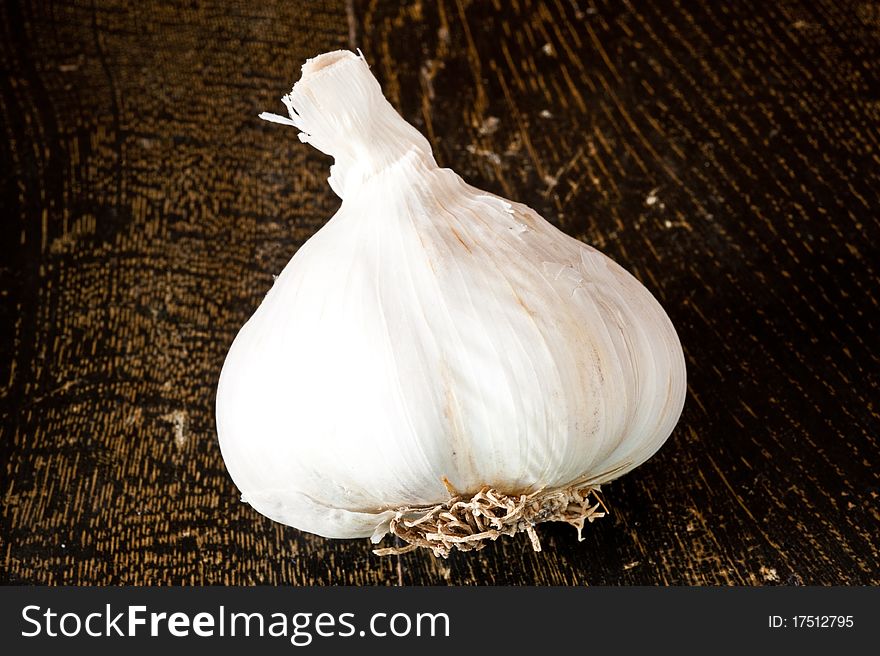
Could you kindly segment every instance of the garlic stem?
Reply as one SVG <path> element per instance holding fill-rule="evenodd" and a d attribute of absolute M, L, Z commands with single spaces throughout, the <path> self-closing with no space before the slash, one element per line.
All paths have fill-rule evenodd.
<path fill-rule="evenodd" d="M 429 144 L 425 137 L 401 117 L 382 94 L 381 89 L 365 60 L 347 51 L 337 51 L 323 54 L 307 61 L 302 70 L 302 77 L 282 100 L 290 113 L 290 123 L 301 130 L 300 140 L 335 158 L 329 181 L 332 189 L 343 199 L 347 187 L 361 182 L 408 154 L 416 153 L 425 165 L 436 166 Z M 284 118 L 269 114 L 260 116 L 274 122 L 285 123 Z"/>

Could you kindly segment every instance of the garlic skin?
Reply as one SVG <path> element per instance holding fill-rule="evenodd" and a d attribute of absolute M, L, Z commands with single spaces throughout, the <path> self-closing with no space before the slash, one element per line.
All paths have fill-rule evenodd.
<path fill-rule="evenodd" d="M 298 250 L 229 349 L 217 389 L 217 427 L 223 459 L 244 500 L 270 519 L 329 538 L 382 538 L 398 508 L 439 505 L 451 498 L 448 486 L 468 495 L 489 487 L 511 496 L 564 488 L 580 481 L 598 485 L 632 470 L 655 453 L 670 435 L 682 411 L 686 390 L 685 361 L 673 324 L 649 291 L 621 267 L 595 249 L 562 233 L 527 207 L 474 188 L 449 169 L 438 168 L 426 139 L 391 107 L 362 57 L 340 50 L 309 60 L 286 102 L 291 118 L 263 114 L 264 118 L 298 127 L 301 140 L 336 158 L 328 182 L 343 201 L 338 213 Z"/>

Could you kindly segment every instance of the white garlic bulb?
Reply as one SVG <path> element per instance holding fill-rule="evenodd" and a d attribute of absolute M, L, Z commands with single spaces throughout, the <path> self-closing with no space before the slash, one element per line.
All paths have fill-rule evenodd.
<path fill-rule="evenodd" d="M 637 280 L 600 252 L 562 233 L 527 207 L 469 186 L 454 171 L 437 167 L 427 140 L 392 109 L 362 57 L 340 50 L 309 59 L 291 93 L 284 98 L 291 118 L 263 114 L 263 118 L 298 127 L 301 140 L 336 158 L 328 182 L 344 202 L 334 217 L 299 249 L 233 343 L 223 368 L 217 393 L 217 427 L 224 463 L 246 502 L 273 520 L 330 538 L 372 537 L 376 542 L 389 531 L 445 556 L 452 547 L 477 548 L 499 535 L 525 530 L 539 549 L 534 523 L 558 519 L 578 525 L 602 513 L 592 494 L 599 486 L 644 462 L 666 441 L 682 412 L 686 390 L 684 358 L 676 332 L 661 306 Z"/>

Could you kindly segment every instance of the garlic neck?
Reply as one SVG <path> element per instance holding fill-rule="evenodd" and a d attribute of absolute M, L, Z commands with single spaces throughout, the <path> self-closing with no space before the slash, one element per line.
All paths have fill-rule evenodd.
<path fill-rule="evenodd" d="M 335 158 L 328 181 L 335 193 L 344 199 L 346 192 L 405 157 L 414 157 L 429 168 L 436 167 L 429 143 L 422 134 L 404 120 L 384 97 L 377 81 L 363 58 L 343 50 L 323 54 L 306 62 L 300 79 L 283 99 L 291 119 L 264 114 L 263 118 L 293 125 L 301 131 L 299 138 Z"/>

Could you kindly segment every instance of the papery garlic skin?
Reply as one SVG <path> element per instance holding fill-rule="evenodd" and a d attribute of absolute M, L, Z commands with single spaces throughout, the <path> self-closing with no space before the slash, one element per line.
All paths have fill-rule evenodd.
<path fill-rule="evenodd" d="M 443 503 L 451 496 L 445 481 L 463 494 L 488 486 L 510 495 L 562 488 L 582 480 L 600 484 L 629 471 L 653 455 L 670 435 L 681 413 L 686 392 L 685 362 L 677 335 L 664 310 L 644 286 L 602 253 L 562 233 L 527 207 L 471 187 L 452 171 L 437 167 L 426 139 L 394 112 L 363 59 L 342 50 L 310 60 L 286 102 L 292 118 L 267 117 L 302 129 L 301 139 L 336 157 L 329 182 L 344 201 L 335 216 L 299 249 L 233 343 L 223 368 L 217 393 L 217 428 L 224 461 L 244 500 L 271 519 L 330 538 L 382 537 L 397 508 Z"/>

